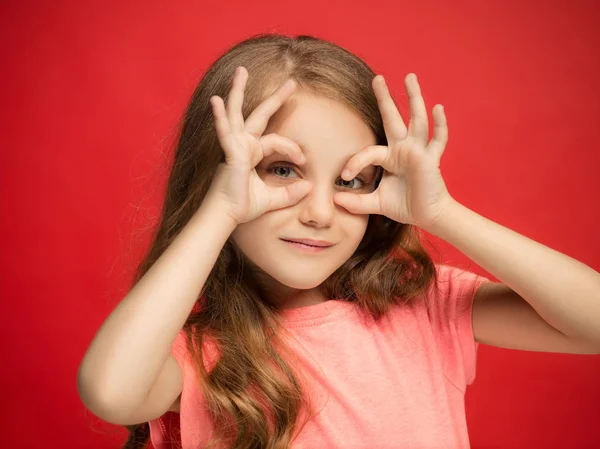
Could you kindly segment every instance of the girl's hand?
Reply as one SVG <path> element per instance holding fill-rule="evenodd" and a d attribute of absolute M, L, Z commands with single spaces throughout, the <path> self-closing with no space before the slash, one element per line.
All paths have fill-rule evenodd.
<path fill-rule="evenodd" d="M 262 102 L 250 115 L 244 123 L 242 107 L 248 72 L 244 67 L 237 67 L 233 80 L 233 84 L 226 107 L 222 98 L 214 96 L 210 99 L 213 111 L 218 138 L 225 155 L 225 162 L 219 165 L 207 196 L 225 206 L 226 213 L 238 224 L 244 223 L 254 219 L 268 211 L 290 206 L 296 203 L 310 191 L 312 185 L 307 181 L 298 181 L 283 187 L 272 188 L 267 186 L 257 174 L 255 168 L 264 157 L 276 152 L 289 155 L 292 160 L 302 166 L 306 161 L 299 145 L 292 140 L 274 133 L 262 136 L 270 118 L 294 91 L 296 84 L 292 79 L 286 82 L 273 94 Z"/>
<path fill-rule="evenodd" d="M 410 105 L 410 123 L 407 129 L 386 85 L 382 76 L 375 76 L 372 83 L 382 116 L 388 146 L 368 146 L 353 156 L 347 163 L 348 174 L 341 177 L 349 181 L 367 165 L 380 165 L 384 170 L 380 184 L 374 192 L 367 194 L 358 194 L 347 192 L 336 193 L 333 200 L 353 214 L 380 214 L 398 222 L 415 225 L 425 229 L 432 227 L 442 216 L 447 207 L 454 201 L 447 189 L 439 169 L 440 161 L 448 139 L 448 132 L 446 118 L 442 105 L 435 105 L 432 111 L 434 122 L 434 136 L 428 144 L 428 122 L 427 111 L 416 75 L 412 73 L 406 76 L 405 83 Z"/>

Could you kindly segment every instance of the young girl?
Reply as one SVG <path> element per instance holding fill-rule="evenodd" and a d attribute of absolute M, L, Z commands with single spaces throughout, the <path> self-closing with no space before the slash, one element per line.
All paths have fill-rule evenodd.
<path fill-rule="evenodd" d="M 586 353 L 599 353 L 599 273 L 580 263 L 487 220 L 454 201 L 447 190 L 438 168 L 447 140 L 446 118 L 441 104 L 433 107 L 434 133 L 429 143 L 427 112 L 415 74 L 405 77 L 411 117 L 406 127 L 384 83 L 361 59 L 331 43 L 307 36 L 260 35 L 234 46 L 211 66 L 197 88 L 186 111 L 168 185 L 162 219 L 151 250 L 137 272 L 133 288 L 103 324 L 81 363 L 77 385 L 84 404 L 102 419 L 127 426 L 131 433 L 125 448 L 147 447 L 149 436 L 155 449 L 174 448 L 468 448 L 464 402 L 465 388 L 474 381 L 478 342 L 516 349 Z M 445 239 L 505 283 L 497 283 L 468 271 L 434 263 L 420 243 L 419 228 Z M 167 411 L 179 413 L 179 425 L 165 426 Z"/>

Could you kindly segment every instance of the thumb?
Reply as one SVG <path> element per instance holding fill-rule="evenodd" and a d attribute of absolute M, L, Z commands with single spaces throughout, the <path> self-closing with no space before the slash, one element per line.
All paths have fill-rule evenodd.
<path fill-rule="evenodd" d="M 296 203 L 306 195 L 312 188 L 312 184 L 307 181 L 297 181 L 287 186 L 274 188 L 269 188 L 270 200 L 268 210 L 274 210 L 290 206 Z"/>
<path fill-rule="evenodd" d="M 376 196 L 374 192 L 367 194 L 358 194 L 346 192 L 337 192 L 334 197 L 334 202 L 343 207 L 351 213 L 356 214 L 376 214 L 380 213 Z"/>

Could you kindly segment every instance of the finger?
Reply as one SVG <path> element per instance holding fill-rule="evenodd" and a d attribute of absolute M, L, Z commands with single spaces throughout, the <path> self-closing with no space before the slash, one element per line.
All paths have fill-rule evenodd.
<path fill-rule="evenodd" d="M 264 158 L 276 152 L 282 154 L 288 155 L 292 160 L 294 162 L 300 165 L 305 163 L 306 159 L 299 145 L 293 140 L 275 133 L 271 133 L 260 137 L 263 149 L 263 155 L 253 155 L 257 160 L 253 160 L 251 161 L 253 168 Z"/>
<path fill-rule="evenodd" d="M 258 138 L 263 133 L 267 126 L 269 120 L 272 116 L 293 93 L 295 91 L 297 84 L 295 80 L 289 79 L 272 94 L 267 98 L 258 106 L 252 112 L 246 120 L 245 125 L 246 131 Z"/>
<path fill-rule="evenodd" d="M 358 194 L 346 192 L 339 192 L 334 195 L 334 202 L 347 209 L 350 213 L 357 214 L 381 214 L 381 210 L 379 202 L 379 197 L 377 191 L 366 194 Z"/>
<path fill-rule="evenodd" d="M 270 198 L 269 204 L 267 211 L 288 207 L 296 203 L 312 190 L 312 184 L 307 181 L 297 181 L 287 186 L 274 188 L 268 187 Z"/>
<path fill-rule="evenodd" d="M 426 107 L 421 92 L 420 86 L 418 82 L 416 74 L 410 72 L 405 79 L 405 84 L 409 100 L 410 110 L 410 120 L 408 130 L 408 135 L 417 138 L 423 142 L 424 146 L 427 146 L 428 134 L 428 119 Z"/>
<path fill-rule="evenodd" d="M 215 123 L 215 127 L 219 141 L 220 141 L 222 146 L 224 141 L 225 143 L 231 131 L 225 108 L 224 103 L 222 98 L 218 96 L 212 96 L 210 99 Z M 227 150 L 226 148 L 223 148 L 224 151 Z"/>
<path fill-rule="evenodd" d="M 383 77 L 384 76 L 378 75 L 373 79 L 372 83 L 382 117 L 385 133 L 389 143 L 390 140 L 401 140 L 405 138 L 407 134 L 407 130 L 401 115 L 396 106 Z"/>
<path fill-rule="evenodd" d="M 434 130 L 433 137 L 427 148 L 436 154 L 439 160 L 440 160 L 448 141 L 448 133 L 447 120 L 443 105 L 435 105 L 432 112 L 434 123 Z"/>
<path fill-rule="evenodd" d="M 389 171 L 393 171 L 391 166 L 390 168 L 386 161 L 389 149 L 385 146 L 377 145 L 366 147 L 350 158 L 342 173 L 342 178 L 347 181 L 352 179 L 364 168 L 370 165 L 377 165 L 382 167 Z"/>
<path fill-rule="evenodd" d="M 242 66 L 236 67 L 236 70 L 233 79 L 232 85 L 227 102 L 226 110 L 231 129 L 236 132 L 241 132 L 244 128 L 244 120 L 242 110 L 245 89 L 248 76 L 248 71 Z"/>

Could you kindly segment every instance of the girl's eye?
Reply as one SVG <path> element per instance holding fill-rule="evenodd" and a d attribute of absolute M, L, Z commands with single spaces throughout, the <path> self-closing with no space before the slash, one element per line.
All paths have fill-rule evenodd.
<path fill-rule="evenodd" d="M 291 167 L 284 165 L 274 165 L 276 166 L 272 166 L 267 170 L 271 173 L 279 169 L 287 170 L 289 170 L 293 171 L 292 167 Z M 350 183 L 357 180 L 360 181 L 361 185 L 362 186 L 358 188 L 365 187 L 366 183 L 364 180 L 359 177 L 355 177 L 355 178 L 349 181 L 345 181 L 344 179 L 340 178 L 343 183 Z M 351 186 L 345 185 L 345 187 L 351 188 Z M 282 177 L 287 177 L 284 175 L 282 175 Z M 280 175 L 275 175 L 278 176 Z"/>
<path fill-rule="evenodd" d="M 272 172 L 279 169 L 287 170 L 291 170 L 293 171 L 291 167 L 287 166 L 277 165 L 269 168 L 269 172 Z M 282 176 L 285 177 L 287 176 Z"/>

